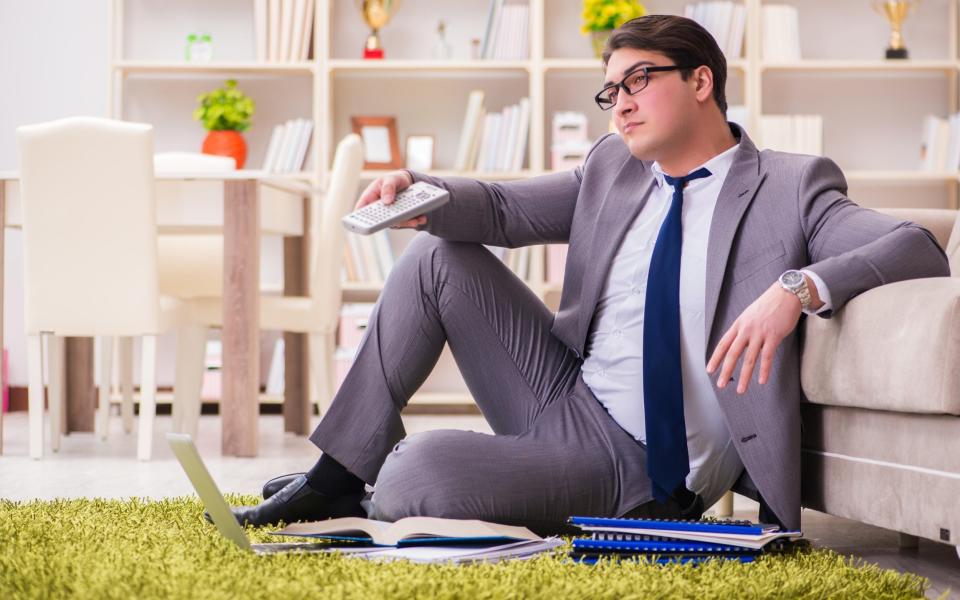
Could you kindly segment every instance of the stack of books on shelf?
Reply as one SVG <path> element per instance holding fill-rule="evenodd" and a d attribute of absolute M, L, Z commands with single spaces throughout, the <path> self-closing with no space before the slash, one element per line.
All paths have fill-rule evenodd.
<path fill-rule="evenodd" d="M 508 248 L 493 246 L 486 246 L 493 254 L 507 265 L 509 269 L 515 273 L 522 280 L 527 281 L 531 275 L 531 247 L 527 246 L 509 249 Z"/>
<path fill-rule="evenodd" d="M 554 287 L 558 287 L 562 286 L 564 277 L 565 265 L 568 248 L 568 244 L 548 244 L 546 251 L 546 278 L 547 284 Z"/>
<path fill-rule="evenodd" d="M 926 117 L 924 124 L 924 135 L 921 153 L 921 166 L 924 171 L 936 172 L 953 171 L 960 169 L 960 112 L 943 119 L 932 115 Z"/>
<path fill-rule="evenodd" d="M 531 106 L 528 98 L 522 98 L 518 104 L 508 106 L 498 113 L 487 113 L 484 107 L 484 92 L 476 89 L 470 93 L 455 164 L 455 169 L 459 171 L 502 172 L 515 172 L 522 169 L 529 132 Z"/>
<path fill-rule="evenodd" d="M 481 48 L 481 58 L 499 60 L 519 60 L 526 59 L 529 54 L 529 38 L 530 8 L 526 1 L 497 0 L 491 0 L 484 37 Z"/>
<path fill-rule="evenodd" d="M 711 559 L 725 559 L 751 562 L 761 555 L 792 550 L 801 545 L 802 532 L 782 530 L 778 525 L 758 524 L 747 521 L 723 520 L 706 520 L 692 521 L 653 519 L 625 519 L 573 516 L 568 521 L 591 536 L 574 539 L 571 556 L 575 561 L 593 564 L 602 558 L 623 559 L 636 559 L 659 563 L 676 562 L 700 562 Z"/>
<path fill-rule="evenodd" d="M 313 120 L 298 118 L 289 120 L 283 124 L 275 126 L 271 136 L 263 163 L 262 170 L 269 172 L 282 173 L 299 172 L 304 168 L 313 130 Z"/>
<path fill-rule="evenodd" d="M 542 538 L 524 527 L 512 526 L 478 520 L 466 520 L 426 517 L 407 517 L 392 523 L 377 520 L 348 517 L 315 522 L 294 523 L 273 534 L 278 536 L 304 537 L 329 541 L 331 552 L 338 552 L 350 557 L 381 561 L 407 560 L 418 563 L 463 563 L 496 562 L 508 559 L 526 559 L 562 546 L 564 541 L 556 537 Z"/>
<path fill-rule="evenodd" d="M 346 242 L 341 274 L 341 281 L 381 284 L 385 281 L 395 262 L 395 256 L 386 230 L 381 230 L 370 235 L 360 235 L 349 232 L 346 233 Z"/>
<path fill-rule="evenodd" d="M 822 117 L 818 115 L 766 115 L 760 117 L 759 144 L 761 148 L 787 152 L 822 156 L 823 152 Z"/>
<path fill-rule="evenodd" d="M 254 35 L 257 60 L 261 62 L 296 62 L 309 60 L 311 54 L 310 49 L 313 29 L 315 0 L 254 0 Z"/>
<path fill-rule="evenodd" d="M 742 51 L 746 19 L 746 7 L 742 4 L 729 1 L 708 1 L 686 6 L 684 16 L 694 20 L 710 32 L 728 60 L 742 57 Z"/>
<path fill-rule="evenodd" d="M 762 42 L 762 56 L 765 61 L 780 62 L 799 61 L 801 58 L 798 10 L 796 6 L 771 4 L 765 4 L 762 8 L 761 18 Z"/>

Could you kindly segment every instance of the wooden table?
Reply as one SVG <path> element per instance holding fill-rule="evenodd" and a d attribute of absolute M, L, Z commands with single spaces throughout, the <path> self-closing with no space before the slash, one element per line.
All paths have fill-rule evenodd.
<path fill-rule="evenodd" d="M 284 235 L 285 273 L 285 294 L 305 294 L 306 255 L 310 201 L 314 193 L 312 187 L 300 179 L 262 172 L 242 171 L 213 173 L 169 173 L 157 176 L 158 198 L 163 198 L 164 187 L 183 185 L 204 186 L 222 186 L 222 204 L 214 208 L 158 201 L 158 233 L 222 233 L 224 246 L 222 355 L 222 397 L 220 407 L 222 422 L 222 451 L 224 455 L 252 457 L 258 454 L 259 381 L 259 318 L 260 234 Z M 284 410 L 286 430 L 304 434 L 309 423 L 309 406 L 304 338 L 299 334 L 285 334 L 287 375 Z M 0 171 L 0 308 L 3 300 L 3 233 L 7 227 L 18 228 L 22 225 L 18 174 Z M 92 346 L 88 341 L 72 345 L 68 361 L 77 376 L 68 375 L 68 384 L 74 383 L 74 390 L 68 389 L 68 399 L 81 394 L 84 404 L 94 399 L 94 394 L 83 394 L 92 384 Z M 2 319 L 0 319 L 0 349 L 3 341 Z M 0 417 L 0 450 L 2 446 L 2 421 Z M 261 204 L 261 194 L 267 196 Z"/>

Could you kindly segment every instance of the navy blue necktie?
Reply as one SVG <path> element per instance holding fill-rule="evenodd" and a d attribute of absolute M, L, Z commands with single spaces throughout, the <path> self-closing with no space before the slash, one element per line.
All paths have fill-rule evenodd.
<path fill-rule="evenodd" d="M 689 470 L 686 430 L 684 418 L 681 364 L 679 295 L 682 239 L 682 227 L 681 220 L 684 186 L 688 181 L 712 175 L 706 168 L 701 168 L 683 177 L 677 178 L 664 175 L 665 179 L 674 189 L 671 205 L 659 232 L 650 263 L 646 292 L 643 340 L 643 382 L 648 474 L 652 482 L 654 499 L 661 503 L 666 501 L 677 487 L 684 482 Z"/>

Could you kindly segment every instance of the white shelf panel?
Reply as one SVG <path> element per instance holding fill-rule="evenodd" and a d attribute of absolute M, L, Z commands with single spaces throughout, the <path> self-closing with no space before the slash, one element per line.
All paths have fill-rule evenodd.
<path fill-rule="evenodd" d="M 449 60 L 394 60 L 332 59 L 327 62 L 327 69 L 332 72 L 363 72 L 420 71 L 444 72 L 449 71 L 459 72 L 470 71 L 529 70 L 531 66 L 530 61 L 469 60 L 465 61 Z"/>
<path fill-rule="evenodd" d="M 312 74 L 315 70 L 315 63 L 311 62 L 283 63 L 243 62 L 220 62 L 198 63 L 126 60 L 113 62 L 113 68 L 122 72 L 130 74 L 209 74 L 232 73 L 271 74 Z"/>
<path fill-rule="evenodd" d="M 949 60 L 802 60 L 793 62 L 761 62 L 760 67 L 762 71 L 806 71 L 810 72 L 825 71 L 849 71 L 894 72 L 924 71 L 929 72 L 953 72 L 960 68 L 960 62 Z"/>

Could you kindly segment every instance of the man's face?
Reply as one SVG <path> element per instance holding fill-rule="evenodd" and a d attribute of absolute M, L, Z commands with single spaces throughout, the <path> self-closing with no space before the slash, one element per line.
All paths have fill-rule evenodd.
<path fill-rule="evenodd" d="M 645 160 L 662 160 L 662 156 L 686 137 L 686 131 L 691 127 L 697 105 L 695 79 L 691 77 L 685 82 L 678 71 L 651 72 L 646 87 L 637 93 L 630 96 L 621 87 L 617 93 L 616 102 L 611 109 L 616 128 L 634 157 Z M 622 48 L 614 51 L 611 55 L 606 68 L 604 86 L 619 82 L 628 74 L 644 66 L 671 66 L 673 62 L 663 54 L 629 48 Z"/>

